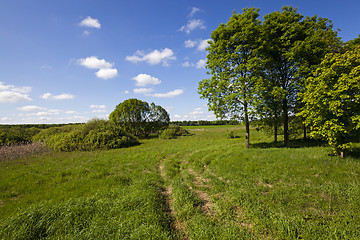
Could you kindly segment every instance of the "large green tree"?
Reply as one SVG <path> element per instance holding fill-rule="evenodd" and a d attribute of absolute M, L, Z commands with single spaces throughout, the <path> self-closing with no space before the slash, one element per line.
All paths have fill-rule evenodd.
<path fill-rule="evenodd" d="M 287 146 L 289 139 L 289 115 L 297 112 L 298 93 L 302 91 L 304 85 L 304 81 L 313 69 L 319 64 L 326 53 L 335 48 L 339 41 L 336 37 L 336 32 L 332 30 L 331 22 L 326 19 L 315 17 L 317 16 L 304 18 L 303 14 L 298 13 L 296 8 L 288 7 L 284 6 L 281 12 L 278 11 L 265 15 L 262 27 L 260 54 L 262 70 L 259 95 L 265 105 L 268 112 L 275 114 L 274 109 L 281 103 L 281 108 L 284 136 L 284 145 Z"/>
<path fill-rule="evenodd" d="M 113 112 L 109 116 L 109 120 L 120 126 L 127 131 L 137 136 L 142 135 L 148 136 L 152 132 L 156 132 L 161 128 L 169 125 L 170 120 L 169 115 L 165 109 L 152 103 L 150 106 L 147 102 L 136 99 L 129 99 L 117 105 Z"/>
<path fill-rule="evenodd" d="M 250 131 L 249 122 L 249 117 L 254 99 L 254 92 L 256 80 L 256 70 L 258 66 L 257 49 L 257 43 L 260 31 L 259 9 L 248 8 L 243 10 L 243 13 L 234 13 L 226 24 L 222 24 L 215 30 L 211 33 L 211 39 L 209 43 L 207 59 L 207 68 L 211 77 L 203 80 L 199 83 L 199 92 L 202 98 L 208 100 L 209 110 L 213 111 L 218 118 L 225 118 L 230 117 L 236 119 L 243 120 L 246 127 L 246 148 L 249 148 Z"/>
<path fill-rule="evenodd" d="M 352 138 L 359 135 L 360 131 L 360 47 L 356 47 L 355 49 L 349 50 L 344 53 L 328 54 L 316 70 L 315 74 L 306 81 L 306 86 L 305 91 L 301 94 L 304 106 L 300 115 L 305 118 L 305 123 L 311 127 L 311 136 L 315 138 L 320 138 L 326 140 L 333 148 L 336 153 L 344 157 L 344 150 L 350 148 Z"/>

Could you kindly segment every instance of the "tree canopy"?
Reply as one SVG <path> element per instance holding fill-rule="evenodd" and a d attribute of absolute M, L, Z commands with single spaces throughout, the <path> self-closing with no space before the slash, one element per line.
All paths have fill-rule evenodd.
<path fill-rule="evenodd" d="M 306 85 L 306 90 L 302 95 L 302 100 L 304 106 L 300 115 L 306 119 L 305 123 L 311 127 L 311 137 L 318 138 L 328 141 L 329 145 L 333 147 L 335 153 L 343 155 L 345 149 L 351 148 L 351 144 L 352 138 L 359 135 L 360 125 L 360 46 L 348 51 L 344 53 L 328 54 L 317 69 L 313 77 L 308 78 Z"/>
<path fill-rule="evenodd" d="M 147 102 L 136 99 L 129 99 L 117 105 L 113 112 L 109 116 L 109 120 L 120 126 L 127 131 L 137 136 L 142 135 L 148 136 L 150 133 L 155 132 L 161 129 L 161 128 L 169 125 L 170 119 L 169 115 L 165 109 L 152 103 L 150 106 Z"/>

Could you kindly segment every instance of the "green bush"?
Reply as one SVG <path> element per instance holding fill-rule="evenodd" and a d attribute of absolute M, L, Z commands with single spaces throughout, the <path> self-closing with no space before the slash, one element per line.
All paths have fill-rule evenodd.
<path fill-rule="evenodd" d="M 138 139 L 113 123 L 105 120 L 100 120 L 94 119 L 85 124 L 64 128 L 48 129 L 44 130 L 37 135 L 35 139 L 45 142 L 46 145 L 51 147 L 54 151 L 67 151 L 84 150 L 107 149 L 112 149 L 132 146 L 139 144 Z"/>
<path fill-rule="evenodd" d="M 177 137 L 178 136 L 185 136 L 190 134 L 187 130 L 177 125 L 169 125 L 169 127 L 162 132 L 160 136 L 160 138 L 167 139 L 172 139 Z"/>

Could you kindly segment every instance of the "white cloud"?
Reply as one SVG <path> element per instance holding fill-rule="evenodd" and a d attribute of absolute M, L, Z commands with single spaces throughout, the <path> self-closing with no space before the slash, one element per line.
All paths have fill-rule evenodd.
<path fill-rule="evenodd" d="M 209 46 L 208 41 L 212 39 L 195 40 L 190 40 L 190 39 L 185 41 L 185 48 L 192 48 L 196 46 L 197 46 L 197 50 L 200 51 L 205 51 L 208 46 Z"/>
<path fill-rule="evenodd" d="M 44 110 L 45 108 L 33 105 L 27 105 L 29 106 L 25 106 L 17 108 L 18 110 L 23 111 L 35 111 Z"/>
<path fill-rule="evenodd" d="M 97 57 L 93 56 L 82 59 L 84 58 L 82 58 L 78 60 L 78 63 L 83 66 L 87 68 L 94 69 L 103 69 L 112 68 L 113 66 L 113 64 L 108 62 L 104 59 L 98 59 Z"/>
<path fill-rule="evenodd" d="M 157 93 L 152 95 L 153 97 L 162 98 L 169 98 L 174 97 L 180 95 L 184 92 L 182 89 L 176 89 L 176 90 L 168 92 L 169 93 Z"/>
<path fill-rule="evenodd" d="M 202 110 L 202 108 L 195 108 L 197 109 L 193 109 L 195 110 L 189 113 L 191 115 L 199 115 L 204 113 Z"/>
<path fill-rule="evenodd" d="M 165 49 L 158 51 L 160 50 L 155 50 L 149 53 L 145 54 L 144 50 L 143 52 L 138 50 L 134 55 L 126 57 L 126 60 L 131 62 L 134 63 L 142 62 L 146 62 L 151 65 L 155 65 L 160 63 L 162 62 L 164 66 L 168 66 L 168 61 L 171 60 L 175 60 L 177 56 L 174 56 L 174 52 L 170 49 L 169 48 L 165 48 Z"/>
<path fill-rule="evenodd" d="M 206 63 L 206 59 L 200 59 L 196 64 L 196 68 L 200 69 L 205 68 Z"/>
<path fill-rule="evenodd" d="M 99 70 L 95 73 L 98 78 L 101 78 L 105 80 L 109 79 L 114 78 L 117 76 L 118 76 L 118 72 L 117 69 L 113 68 L 103 68 Z"/>
<path fill-rule="evenodd" d="M 209 45 L 208 41 L 212 39 L 205 39 L 200 41 L 198 46 L 197 49 L 197 50 L 201 51 L 205 51 L 206 49 Z"/>
<path fill-rule="evenodd" d="M 190 12 L 189 17 L 193 17 L 196 13 L 201 11 L 202 10 L 196 7 L 192 7 L 192 11 Z"/>
<path fill-rule="evenodd" d="M 154 91 L 154 89 L 148 88 L 137 88 L 133 90 L 134 93 L 139 94 L 139 93 L 143 94 L 147 94 L 153 91 Z"/>
<path fill-rule="evenodd" d="M 185 43 L 185 47 L 188 48 L 192 48 L 196 46 L 197 42 L 198 41 L 194 41 L 189 39 L 190 40 L 186 40 Z"/>
<path fill-rule="evenodd" d="M 77 111 L 70 110 L 69 111 L 65 111 L 65 114 L 75 114 L 76 112 Z"/>
<path fill-rule="evenodd" d="M 137 86 L 143 87 L 147 85 L 156 85 L 161 83 L 161 81 L 159 79 L 146 74 L 140 74 L 133 78 L 133 80 L 135 80 L 137 82 L 136 85 Z"/>
<path fill-rule="evenodd" d="M 95 28 L 100 29 L 101 27 L 101 25 L 98 19 L 94 19 L 89 16 L 88 17 L 82 20 L 79 24 L 79 25 L 83 27 Z"/>
<path fill-rule="evenodd" d="M 97 113 L 102 113 L 107 111 L 103 109 L 95 109 L 97 110 L 92 110 L 92 112 Z"/>
<path fill-rule="evenodd" d="M 33 100 L 28 96 L 28 94 L 31 90 L 31 87 L 26 86 L 22 87 L 17 87 L 13 85 L 4 85 L 4 83 L 2 82 L 0 82 L 0 102 L 7 103 L 13 103 L 21 101 L 29 101 Z"/>
<path fill-rule="evenodd" d="M 126 94 L 128 94 L 130 92 L 127 90 L 123 92 Z"/>
<path fill-rule="evenodd" d="M 114 64 L 108 62 L 104 59 L 99 59 L 94 56 L 90 56 L 92 57 L 82 58 L 77 60 L 78 63 L 83 66 L 90 69 L 100 69 L 94 74 L 99 78 L 101 78 L 105 80 L 109 79 L 114 78 L 119 75 L 118 74 L 118 70 L 116 68 L 112 68 Z"/>
<path fill-rule="evenodd" d="M 193 65 L 188 61 L 185 62 L 181 65 L 184 67 L 189 67 Z"/>
<path fill-rule="evenodd" d="M 106 105 L 90 105 L 90 108 L 93 109 L 106 109 Z"/>
<path fill-rule="evenodd" d="M 53 95 L 50 93 L 46 93 L 40 96 L 40 97 L 47 100 L 67 100 L 74 99 L 75 96 L 70 94 L 65 93 L 58 95 Z"/>
<path fill-rule="evenodd" d="M 184 32 L 188 34 L 190 34 L 190 32 L 198 28 L 201 29 L 206 29 L 206 26 L 204 25 L 204 21 L 200 19 L 191 19 L 193 20 L 189 20 L 187 25 L 182 26 L 179 30 L 180 31 Z"/>

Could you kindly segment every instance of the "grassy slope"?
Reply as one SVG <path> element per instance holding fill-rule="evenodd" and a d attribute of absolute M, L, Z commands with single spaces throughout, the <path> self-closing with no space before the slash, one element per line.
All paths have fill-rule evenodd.
<path fill-rule="evenodd" d="M 194 135 L 172 140 L 144 140 L 142 145 L 126 149 L 96 152 L 59 153 L 40 158 L 35 157 L 6 163 L 0 161 L 0 220 L 5 227 L 3 231 L 9 239 L 37 237 L 61 238 L 158 239 L 188 238 L 193 239 L 265 239 L 290 239 L 303 238 L 308 239 L 339 238 L 350 239 L 359 237 L 360 219 L 358 212 L 360 208 L 360 191 L 359 182 L 360 166 L 358 157 L 350 157 L 343 160 L 329 155 L 330 148 L 307 143 L 308 147 L 297 148 L 304 143 L 292 142 L 294 148 L 277 148 L 270 144 L 271 139 L 259 132 L 251 131 L 252 148 L 246 150 L 242 139 L 226 139 L 226 132 L 234 128 L 230 126 L 189 128 Z M 170 207 L 172 214 L 168 214 Z"/>

